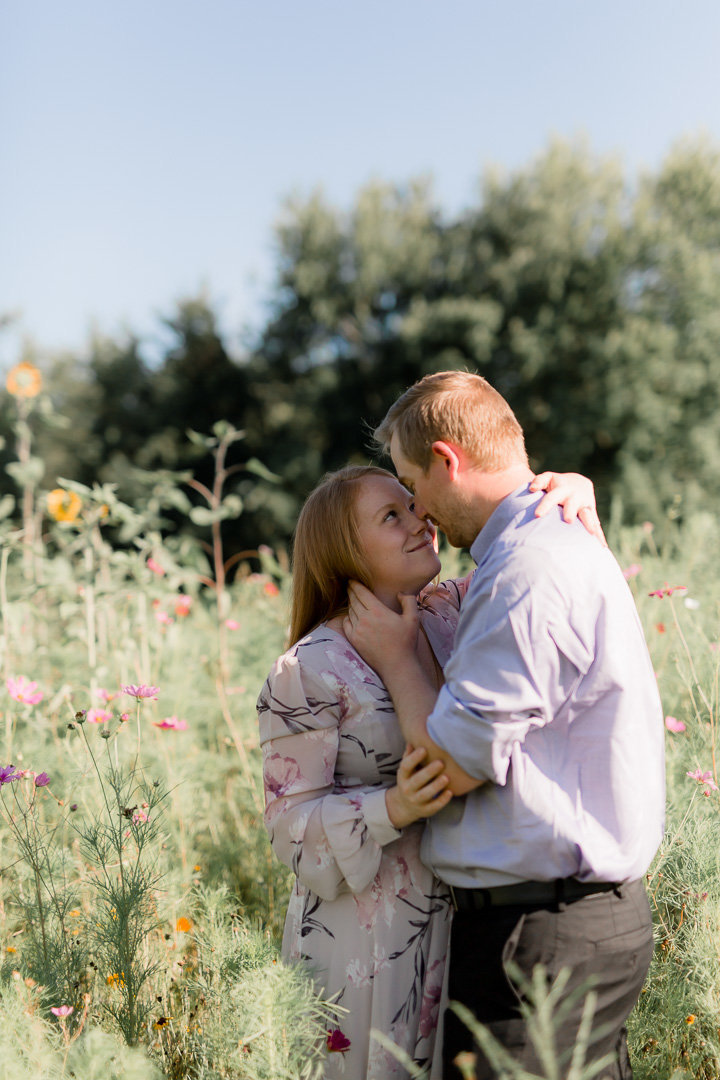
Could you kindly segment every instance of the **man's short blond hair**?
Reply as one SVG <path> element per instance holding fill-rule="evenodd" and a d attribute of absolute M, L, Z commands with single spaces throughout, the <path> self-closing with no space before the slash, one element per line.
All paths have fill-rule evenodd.
<path fill-rule="evenodd" d="M 431 464 L 433 443 L 437 441 L 451 442 L 462 448 L 479 469 L 494 472 L 519 464 L 528 465 L 522 429 L 505 399 L 480 375 L 459 371 L 445 371 L 425 376 L 406 391 L 392 406 L 374 433 L 375 439 L 387 452 L 393 435 L 397 435 L 403 456 L 426 472 Z"/>

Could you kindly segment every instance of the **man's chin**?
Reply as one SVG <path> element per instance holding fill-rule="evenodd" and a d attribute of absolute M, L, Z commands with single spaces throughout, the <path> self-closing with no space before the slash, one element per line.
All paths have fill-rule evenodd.
<path fill-rule="evenodd" d="M 465 533 L 461 533 L 452 528 L 448 529 L 441 528 L 443 526 L 437 526 L 442 532 L 450 546 L 460 549 L 470 548 L 474 542 L 476 536 L 469 536 Z"/>

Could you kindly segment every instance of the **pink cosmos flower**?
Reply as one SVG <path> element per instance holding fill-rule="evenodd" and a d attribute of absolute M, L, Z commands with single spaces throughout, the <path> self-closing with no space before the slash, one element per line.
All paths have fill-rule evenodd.
<path fill-rule="evenodd" d="M 137 699 L 146 699 L 157 700 L 157 696 L 160 688 L 144 684 L 131 684 L 126 686 L 121 686 L 121 692 Z"/>
<path fill-rule="evenodd" d="M 58 1007 L 51 1007 L 51 1012 L 59 1018 L 64 1018 L 70 1015 L 74 1012 L 74 1007 L 67 1005 L 63 1005 Z"/>
<path fill-rule="evenodd" d="M 711 771 L 702 772 L 699 768 L 693 772 L 687 772 L 686 775 L 690 778 L 694 779 L 705 785 L 707 789 L 714 790 L 718 790 L 718 786 L 714 780 Z"/>
<path fill-rule="evenodd" d="M 686 727 L 685 723 L 677 719 L 673 716 L 665 716 L 665 726 L 668 731 L 675 733 L 680 733 L 685 731 Z"/>
<path fill-rule="evenodd" d="M 32 682 L 22 675 L 15 677 L 9 677 L 6 682 L 7 690 L 12 698 L 21 703 L 32 705 L 38 704 L 43 699 L 43 693 L 37 690 L 38 685 L 37 682 Z"/>
<path fill-rule="evenodd" d="M 156 620 L 162 625 L 172 625 L 174 620 L 165 611 L 157 610 L 155 615 Z"/>
<path fill-rule="evenodd" d="M 22 778 L 22 772 L 15 769 L 15 767 L 11 764 L 0 769 L 0 786 Z"/>
<path fill-rule="evenodd" d="M 87 722 L 90 723 L 97 724 L 109 722 L 112 718 L 112 714 L 107 710 L 94 707 L 87 710 L 86 717 Z"/>
<path fill-rule="evenodd" d="M 666 582 L 663 587 L 650 592 L 648 595 L 651 597 L 655 597 L 662 598 L 666 596 L 672 596 L 674 592 L 686 592 L 688 587 L 683 585 L 675 586 L 671 586 Z"/>
<path fill-rule="evenodd" d="M 147 822 L 148 818 L 147 813 L 145 809 L 139 809 L 134 811 L 132 816 L 132 820 L 134 824 L 138 824 Z"/>
<path fill-rule="evenodd" d="M 233 631 L 240 629 L 240 623 L 233 619 L 226 619 L 225 624 L 226 628 Z"/>
<path fill-rule="evenodd" d="M 192 597 L 186 594 L 181 594 L 177 597 L 176 597 L 174 610 L 177 617 L 186 617 L 190 612 L 193 601 Z"/>
<path fill-rule="evenodd" d="M 642 568 L 640 564 L 632 563 L 623 571 L 623 575 L 627 581 L 639 574 Z"/>
<path fill-rule="evenodd" d="M 327 1033 L 327 1047 L 329 1052 L 345 1052 L 351 1047 L 351 1041 L 337 1028 Z"/>
<path fill-rule="evenodd" d="M 165 572 L 164 568 L 156 561 L 151 557 L 147 559 L 147 565 L 150 570 L 154 573 L 159 576 L 164 576 Z"/>
<path fill-rule="evenodd" d="M 185 719 L 180 719 L 176 716 L 165 717 L 161 722 L 153 722 L 153 725 L 163 729 L 180 731 L 187 730 L 188 724 Z"/>
<path fill-rule="evenodd" d="M 50 779 L 47 773 L 41 772 L 35 776 L 34 783 L 35 787 L 43 787 L 49 785 Z"/>
<path fill-rule="evenodd" d="M 116 692 L 111 692 L 106 689 L 102 688 L 98 688 L 96 692 L 96 696 L 103 702 L 108 703 L 115 699 L 119 694 Z"/>

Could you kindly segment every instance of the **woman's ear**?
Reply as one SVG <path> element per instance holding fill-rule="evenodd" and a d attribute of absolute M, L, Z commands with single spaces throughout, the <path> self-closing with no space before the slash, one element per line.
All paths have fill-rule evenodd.
<path fill-rule="evenodd" d="M 454 444 L 444 441 L 438 440 L 432 444 L 431 449 L 435 462 L 442 464 L 447 473 L 450 480 L 455 480 L 461 468 L 464 456 L 462 450 Z"/>

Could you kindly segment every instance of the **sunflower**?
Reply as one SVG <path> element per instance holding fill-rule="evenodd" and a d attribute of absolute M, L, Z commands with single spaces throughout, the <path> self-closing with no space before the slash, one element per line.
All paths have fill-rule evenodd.
<path fill-rule="evenodd" d="M 59 522 L 75 522 L 79 515 L 82 505 L 82 500 L 78 494 L 61 488 L 57 488 L 47 494 L 47 500 L 48 512 L 53 519 Z"/>
<path fill-rule="evenodd" d="M 28 361 L 22 361 L 12 368 L 8 374 L 6 382 L 6 388 L 11 395 L 20 398 L 31 398 L 37 396 L 42 388 L 42 376 L 38 368 Z"/>

